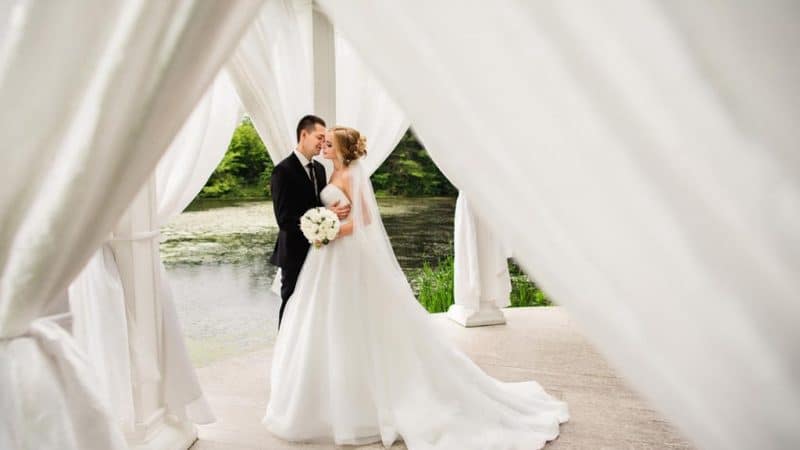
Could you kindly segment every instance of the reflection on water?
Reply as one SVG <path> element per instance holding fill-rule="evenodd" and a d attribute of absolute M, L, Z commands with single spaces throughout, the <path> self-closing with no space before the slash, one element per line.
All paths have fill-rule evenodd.
<path fill-rule="evenodd" d="M 279 298 L 270 291 L 276 268 L 267 262 L 278 234 L 270 202 L 247 202 L 213 201 L 195 205 L 162 228 L 161 252 L 175 294 L 176 304 L 193 362 L 199 366 L 227 357 L 256 349 L 272 343 L 276 333 Z M 451 252 L 455 198 L 401 198 L 391 197 L 378 199 L 382 217 L 401 266 L 409 277 L 426 262 L 432 263 Z"/>
<path fill-rule="evenodd" d="M 258 272 L 256 265 L 220 264 L 185 267 L 175 266 L 168 269 L 168 274 L 175 293 L 176 305 L 191 358 L 195 365 L 202 366 L 219 359 L 255 350 L 273 342 L 277 325 L 278 302 L 276 297 L 266 292 L 264 287 L 273 276 L 272 268 L 264 267 L 263 274 Z"/>

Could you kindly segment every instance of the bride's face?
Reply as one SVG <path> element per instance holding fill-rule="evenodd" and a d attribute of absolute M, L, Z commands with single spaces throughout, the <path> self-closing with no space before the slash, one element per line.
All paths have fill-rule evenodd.
<path fill-rule="evenodd" d="M 323 145 L 322 152 L 322 156 L 327 159 L 333 160 L 337 159 L 337 154 L 338 154 L 335 141 L 333 137 L 333 132 L 329 131 L 325 134 L 325 141 Z"/>

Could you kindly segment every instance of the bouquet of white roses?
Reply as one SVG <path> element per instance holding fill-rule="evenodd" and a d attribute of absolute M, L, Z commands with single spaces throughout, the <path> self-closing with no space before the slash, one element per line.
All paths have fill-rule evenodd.
<path fill-rule="evenodd" d="M 301 231 L 311 244 L 318 248 L 331 242 L 338 234 L 340 227 L 340 221 L 335 213 L 323 207 L 317 207 L 309 210 L 301 217 L 300 222 Z"/>

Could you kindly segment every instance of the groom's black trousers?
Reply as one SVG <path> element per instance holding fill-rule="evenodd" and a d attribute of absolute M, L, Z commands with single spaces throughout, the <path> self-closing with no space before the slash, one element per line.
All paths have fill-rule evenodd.
<path fill-rule="evenodd" d="M 302 266 L 295 267 L 297 268 L 289 267 L 281 268 L 281 298 L 282 300 L 279 312 L 279 317 L 278 328 L 280 329 L 281 320 L 288 300 L 294 291 L 300 271 Z"/>

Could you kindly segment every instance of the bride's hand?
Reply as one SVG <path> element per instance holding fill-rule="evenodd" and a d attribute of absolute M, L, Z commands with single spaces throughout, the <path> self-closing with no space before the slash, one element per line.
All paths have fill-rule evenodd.
<path fill-rule="evenodd" d="M 335 213 L 340 220 L 345 219 L 350 213 L 350 205 L 339 206 L 339 201 L 338 201 L 327 208 Z"/>
<path fill-rule="evenodd" d="M 347 236 L 351 235 L 353 232 L 353 226 L 352 221 L 341 226 L 334 240 L 337 239 Z"/>

